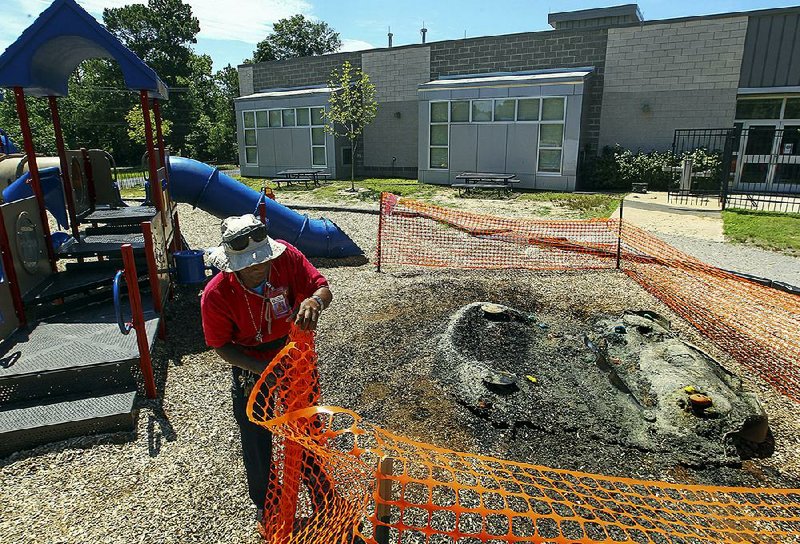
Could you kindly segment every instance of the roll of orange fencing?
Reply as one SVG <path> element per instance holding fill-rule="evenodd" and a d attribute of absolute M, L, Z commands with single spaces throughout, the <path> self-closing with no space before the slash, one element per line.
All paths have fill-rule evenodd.
<path fill-rule="evenodd" d="M 691 323 L 745 367 L 755 372 L 780 392 L 800 402 L 800 297 L 762 285 L 708 265 L 678 250 L 640 229 L 615 219 L 559 221 L 503 218 L 445 208 L 385 193 L 381 197 L 380 231 L 376 262 L 385 267 L 394 264 L 457 268 L 560 270 L 615 269 L 618 262 L 625 273 Z"/>
<path fill-rule="evenodd" d="M 446 450 L 400 437 L 364 422 L 356 413 L 341 408 L 312 406 L 320 399 L 313 335 L 293 330 L 289 344 L 268 366 L 253 390 L 247 406 L 250 419 L 274 432 L 277 444 L 266 505 L 266 540 L 275 544 L 296 543 L 310 544 L 351 543 L 357 535 L 369 543 L 408 543 L 459 544 L 536 542 L 563 543 L 616 542 L 657 543 L 800 542 L 800 490 L 729 488 L 667 484 L 561 470 Z"/>

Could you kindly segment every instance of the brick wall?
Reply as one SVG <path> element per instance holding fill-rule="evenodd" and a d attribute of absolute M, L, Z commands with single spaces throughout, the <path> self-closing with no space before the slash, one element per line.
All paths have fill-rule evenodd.
<path fill-rule="evenodd" d="M 591 76 L 585 111 L 585 122 L 582 128 L 582 147 L 591 152 L 596 152 L 599 137 L 608 29 L 592 29 L 588 30 L 559 30 L 436 42 L 431 44 L 431 79 L 443 76 L 477 73 L 594 66 L 597 71 Z"/>
<path fill-rule="evenodd" d="M 671 145 L 675 128 L 718 128 L 732 126 L 747 25 L 747 17 L 731 17 L 609 29 L 600 141 L 601 145 L 619 144 L 632 149 L 666 149 Z"/>
<path fill-rule="evenodd" d="M 253 65 L 253 86 L 256 92 L 261 90 L 273 88 L 296 87 L 325 84 L 329 81 L 331 72 L 339 68 L 347 59 L 353 66 L 361 67 L 361 52 L 346 52 L 320 56 L 307 57 L 260 63 Z"/>

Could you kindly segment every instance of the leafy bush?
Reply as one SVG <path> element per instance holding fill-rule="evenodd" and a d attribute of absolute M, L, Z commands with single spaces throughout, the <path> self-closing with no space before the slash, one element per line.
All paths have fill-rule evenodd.
<path fill-rule="evenodd" d="M 721 154 L 700 148 L 677 157 L 668 151 L 635 152 L 618 146 L 611 147 L 606 146 L 599 156 L 588 161 L 583 172 L 583 178 L 587 188 L 599 190 L 630 190 L 632 183 L 647 183 L 650 190 L 667 190 L 671 184 L 677 184 L 676 174 L 671 171 L 665 171 L 666 168 L 679 166 L 684 158 L 692 159 L 694 172 L 710 171 L 711 176 L 695 179 L 696 188 L 710 189 L 718 183 L 721 166 Z"/>

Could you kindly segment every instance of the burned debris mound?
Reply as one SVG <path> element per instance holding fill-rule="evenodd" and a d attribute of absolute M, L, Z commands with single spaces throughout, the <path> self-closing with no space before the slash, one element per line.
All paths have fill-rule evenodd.
<path fill-rule="evenodd" d="M 767 418 L 754 394 L 745 391 L 740 380 L 702 350 L 675 337 L 668 322 L 653 312 L 643 311 L 583 320 L 568 312 L 542 311 L 532 315 L 503 305 L 477 301 L 455 312 L 440 342 L 435 377 L 464 405 L 499 428 L 528 428 L 646 451 L 671 453 L 682 463 L 694 466 L 740 462 L 741 443 L 756 448 L 768 438 Z"/>

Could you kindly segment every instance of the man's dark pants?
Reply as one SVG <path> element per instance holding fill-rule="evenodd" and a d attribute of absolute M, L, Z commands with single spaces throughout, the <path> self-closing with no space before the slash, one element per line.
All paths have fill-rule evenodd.
<path fill-rule="evenodd" d="M 272 441 L 272 433 L 249 420 L 246 413 L 247 397 L 238 375 L 248 372 L 233 366 L 233 383 L 232 387 L 233 407 L 233 413 L 240 430 L 244 465 L 246 471 L 249 494 L 252 501 L 259 509 L 264 507 L 270 476 Z"/>

